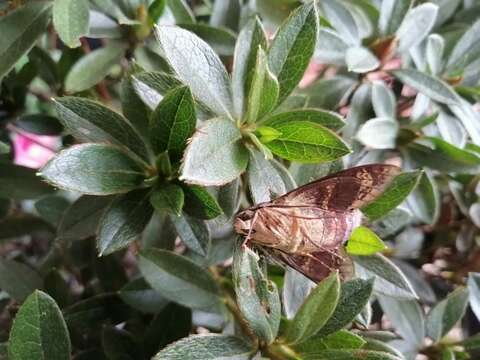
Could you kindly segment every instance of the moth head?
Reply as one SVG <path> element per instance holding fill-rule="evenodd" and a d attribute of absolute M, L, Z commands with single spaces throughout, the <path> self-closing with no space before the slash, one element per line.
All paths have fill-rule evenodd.
<path fill-rule="evenodd" d="M 249 232 L 252 225 L 252 220 L 256 211 L 248 209 L 239 213 L 236 218 L 234 223 L 235 231 L 239 234 L 244 235 L 248 235 Z"/>

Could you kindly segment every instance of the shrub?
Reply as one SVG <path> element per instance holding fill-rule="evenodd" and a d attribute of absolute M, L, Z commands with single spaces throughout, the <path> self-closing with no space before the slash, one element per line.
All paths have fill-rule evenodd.
<path fill-rule="evenodd" d="M 479 1 L 347 0 L 255 0 L 190 1 L 182 0 L 12 0 L 0 6 L 0 257 L 0 358 L 21 359 L 248 359 L 475 359 L 479 351 L 480 284 L 479 235 L 480 99 L 480 5 Z M 347 276 L 342 266 L 320 263 L 327 272 L 317 284 L 284 263 L 293 259 L 241 238 L 234 230 L 233 221 L 240 210 L 275 198 L 302 185 L 344 169 L 371 163 L 397 164 L 403 170 L 375 193 L 375 200 L 361 206 L 363 221 L 334 255 L 350 263 L 355 271 Z M 325 190 L 329 205 L 354 193 Z M 324 232 L 336 232 L 342 213 L 335 214 Z"/>

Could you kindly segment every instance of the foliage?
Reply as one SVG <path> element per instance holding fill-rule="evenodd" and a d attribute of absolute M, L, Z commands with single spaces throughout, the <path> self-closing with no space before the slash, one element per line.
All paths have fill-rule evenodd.
<path fill-rule="evenodd" d="M 0 287 L 0 359 L 250 359 L 415 359 L 419 354 L 431 359 L 475 359 L 480 352 L 480 249 L 478 243 L 480 220 L 480 2 L 476 0 L 303 0 L 14 0 L 0 3 Z M 335 271 L 316 285 L 291 268 L 279 266 L 260 251 L 244 246 L 231 225 L 238 210 L 272 199 L 306 183 L 347 167 L 384 162 L 399 165 L 403 170 L 373 202 L 362 208 L 364 222 L 351 233 L 344 252 L 354 263 L 354 274 L 346 278 Z"/>

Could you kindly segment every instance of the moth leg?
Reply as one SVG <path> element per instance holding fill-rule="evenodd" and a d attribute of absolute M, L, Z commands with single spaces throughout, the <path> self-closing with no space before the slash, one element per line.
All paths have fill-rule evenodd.
<path fill-rule="evenodd" d="M 258 218 L 258 211 L 255 211 L 251 222 L 250 228 L 246 237 L 242 244 L 242 247 L 246 248 L 248 243 L 251 239 L 251 236 L 253 232 L 254 226 Z"/>

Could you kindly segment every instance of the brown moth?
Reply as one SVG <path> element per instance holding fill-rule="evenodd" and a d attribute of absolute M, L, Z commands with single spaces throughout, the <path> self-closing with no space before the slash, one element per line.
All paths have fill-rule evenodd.
<path fill-rule="evenodd" d="M 361 224 L 362 215 L 359 209 L 379 196 L 401 169 L 393 165 L 373 164 L 352 168 L 332 174 L 298 188 L 269 202 L 262 203 L 240 212 L 237 216 L 234 224 L 236 232 L 247 237 L 245 243 L 251 242 L 264 250 L 278 260 L 292 267 L 311 279 L 318 282 L 328 276 L 330 272 L 336 269 L 345 277 L 351 274 L 353 267 L 344 254 L 343 246 L 355 228 Z"/>

